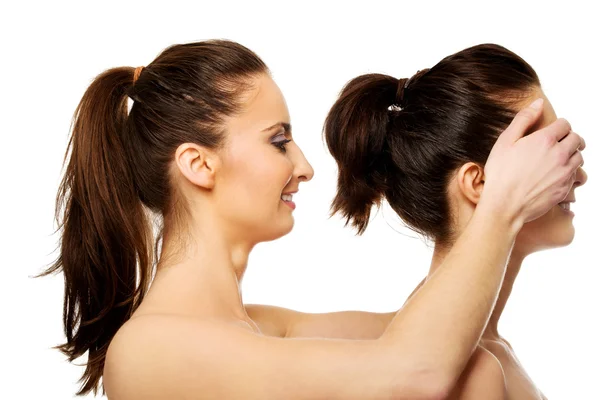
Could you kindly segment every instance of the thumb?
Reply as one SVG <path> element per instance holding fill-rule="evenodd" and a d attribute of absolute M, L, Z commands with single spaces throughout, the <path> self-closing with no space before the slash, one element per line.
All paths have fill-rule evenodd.
<path fill-rule="evenodd" d="M 527 107 L 518 112 L 511 123 L 503 133 L 499 136 L 498 141 L 505 141 L 511 144 L 523 137 L 527 132 L 539 119 L 542 114 L 544 98 L 538 98 Z"/>

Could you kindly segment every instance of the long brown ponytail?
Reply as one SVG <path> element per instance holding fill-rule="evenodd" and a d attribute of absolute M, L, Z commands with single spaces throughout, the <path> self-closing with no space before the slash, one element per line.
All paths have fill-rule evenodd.
<path fill-rule="evenodd" d="M 56 217 L 61 234 L 60 254 L 56 260 L 42 275 L 63 271 L 65 283 L 63 318 L 66 343 L 57 347 L 72 361 L 88 352 L 88 360 L 78 395 L 98 390 L 108 345 L 119 328 L 127 321 L 143 299 L 151 281 L 157 255 L 158 242 L 165 230 L 172 228 L 170 221 L 184 221 L 185 202 L 178 199 L 171 184 L 170 163 L 175 150 L 182 143 L 193 142 L 213 149 L 222 143 L 221 121 L 240 107 L 240 94 L 249 87 L 249 77 L 267 71 L 266 66 L 253 52 L 236 43 L 225 41 L 208 41 L 171 46 L 142 71 L 134 85 L 134 68 L 128 67 L 110 69 L 99 75 L 88 88 L 75 111 L 70 140 L 65 158 L 68 162 L 56 199 Z M 153 246 L 153 231 L 149 216 L 154 212 L 163 218 L 160 233 Z M 128 114 L 128 97 L 135 101 Z M 184 204 L 177 210 L 175 204 Z"/>

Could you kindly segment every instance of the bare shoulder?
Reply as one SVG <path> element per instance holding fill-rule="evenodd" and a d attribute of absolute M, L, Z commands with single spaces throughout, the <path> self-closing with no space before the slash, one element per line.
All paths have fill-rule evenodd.
<path fill-rule="evenodd" d="M 486 349 L 496 356 L 503 364 L 507 362 L 515 359 L 514 352 L 511 345 L 504 339 L 502 338 L 497 340 L 487 339 L 481 339 L 481 345 Z"/>
<path fill-rule="evenodd" d="M 488 395 L 494 392 L 494 398 L 502 399 L 506 398 L 507 390 L 505 373 L 501 362 L 494 354 L 482 346 L 478 346 L 469 363 L 468 367 L 479 370 L 478 371 L 477 375 L 482 377 L 482 388 L 486 388 L 489 390 Z"/>
<path fill-rule="evenodd" d="M 503 367 L 505 374 L 510 398 L 536 398 L 546 399 L 540 390 L 535 384 L 522 365 L 509 342 L 503 338 L 492 340 L 486 340 L 482 341 L 482 345 L 497 357 Z"/>
<path fill-rule="evenodd" d="M 133 399 L 178 398 L 202 389 L 202 382 L 196 378 L 189 380 L 190 375 L 197 377 L 210 377 L 210 361 L 218 360 L 220 352 L 226 343 L 237 340 L 236 336 L 253 335 L 250 331 L 220 321 L 202 320 L 170 315 L 143 315 L 130 320 L 117 332 L 108 349 L 105 363 L 103 381 L 105 389 L 110 398 L 121 399 Z M 196 388 L 190 388 L 189 383 L 195 381 Z"/>
<path fill-rule="evenodd" d="M 481 399 L 498 400 L 503 400 L 507 398 L 507 390 L 506 381 L 503 368 L 499 360 L 489 351 L 479 345 L 473 354 L 448 400 L 477 400 Z"/>

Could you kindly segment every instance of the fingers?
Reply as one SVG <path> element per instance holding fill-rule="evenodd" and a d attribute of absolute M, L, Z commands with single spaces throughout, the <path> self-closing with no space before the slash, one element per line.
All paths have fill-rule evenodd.
<path fill-rule="evenodd" d="M 509 140 L 513 143 L 524 136 L 527 132 L 539 119 L 542 114 L 543 106 L 543 99 L 539 98 L 527 107 L 519 111 L 509 126 L 500 136 L 498 140 Z"/>
<path fill-rule="evenodd" d="M 557 142 L 559 142 L 565 138 L 572 131 L 570 123 L 564 118 L 560 118 L 558 119 L 541 130 L 539 131 L 547 135 Z"/>
<path fill-rule="evenodd" d="M 582 137 L 571 130 L 560 142 L 557 146 L 562 150 L 559 151 L 565 151 L 565 153 L 571 156 L 576 152 L 582 150 L 582 145 L 585 149 L 585 143 Z"/>
<path fill-rule="evenodd" d="M 586 143 L 583 137 L 581 137 L 581 144 L 579 148 L 580 151 L 584 150 L 586 146 Z"/>
<path fill-rule="evenodd" d="M 559 185 L 557 186 L 552 198 L 552 204 L 554 205 L 560 203 L 568 196 L 575 184 L 578 178 L 577 173 L 578 169 L 583 165 L 584 161 L 581 152 L 577 151 L 568 161 L 567 164 L 564 168 L 563 172 L 559 181 Z"/>
<path fill-rule="evenodd" d="M 578 169 L 584 165 L 584 160 L 582 155 L 580 151 L 576 151 L 570 158 L 567 164 L 567 167 L 570 172 L 575 176 L 576 173 Z"/>

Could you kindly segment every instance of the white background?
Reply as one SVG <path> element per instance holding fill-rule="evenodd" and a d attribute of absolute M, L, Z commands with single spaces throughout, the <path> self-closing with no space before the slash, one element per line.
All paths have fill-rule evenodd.
<path fill-rule="evenodd" d="M 296 139 L 316 171 L 314 181 L 303 185 L 297 197 L 296 226 L 292 233 L 278 241 L 259 245 L 252 255 L 242 289 L 245 302 L 272 304 L 312 312 L 352 309 L 372 311 L 395 311 L 427 272 L 432 250 L 404 229 L 389 209 L 379 213 L 363 237 L 357 237 L 336 218 L 328 219 L 328 208 L 335 189 L 336 168 L 325 148 L 321 134 L 324 117 L 345 82 L 363 72 L 383 72 L 402 78 L 433 65 L 444 57 L 472 45 L 488 42 L 500 44 L 522 56 L 537 70 L 545 90 L 559 116 L 566 117 L 589 144 L 584 154 L 589 180 L 585 187 L 576 191 L 576 238 L 571 246 L 537 254 L 526 260 L 500 324 L 501 333 L 510 341 L 530 375 L 550 399 L 600 399 L 597 390 L 600 352 L 598 320 L 600 265 L 598 254 L 598 119 L 599 13 L 583 2 L 448 2 L 302 2 L 159 2 L 21 2 L 0 9 L 2 102 L 1 159 L 2 186 L 0 200 L 4 213 L 0 240 L 3 259 L 0 286 L 2 313 L 0 365 L 0 399 L 65 399 L 73 397 L 82 368 L 68 364 L 52 346 L 62 342 L 62 276 L 34 279 L 29 278 L 55 259 L 58 237 L 54 232 L 53 208 L 71 116 L 92 77 L 110 67 L 147 65 L 167 45 L 212 38 L 226 38 L 238 41 L 257 52 L 269 66 L 288 101 Z"/>

